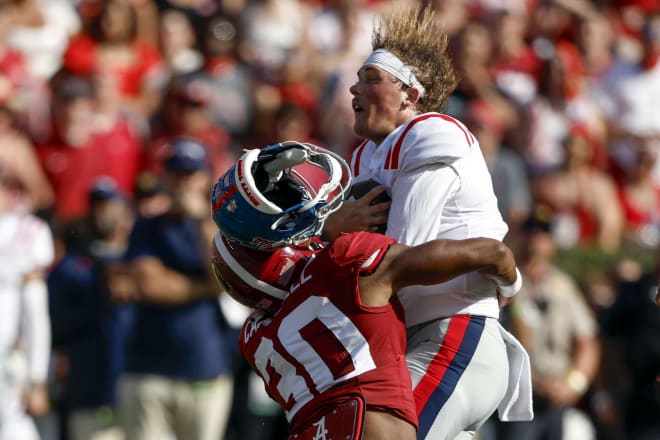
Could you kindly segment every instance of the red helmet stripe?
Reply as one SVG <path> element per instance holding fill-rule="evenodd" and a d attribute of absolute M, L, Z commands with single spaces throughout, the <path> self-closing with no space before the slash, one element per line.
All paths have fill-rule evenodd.
<path fill-rule="evenodd" d="M 220 198 L 217 198 L 212 204 L 212 208 L 214 212 L 220 209 L 222 205 L 238 191 L 237 187 L 235 184 L 225 190 Z"/>

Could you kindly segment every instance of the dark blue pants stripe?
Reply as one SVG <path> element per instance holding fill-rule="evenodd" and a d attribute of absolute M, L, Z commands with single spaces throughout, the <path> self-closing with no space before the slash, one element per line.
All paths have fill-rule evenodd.
<path fill-rule="evenodd" d="M 473 356 L 483 331 L 485 324 L 485 317 L 481 316 L 472 316 L 464 334 L 458 351 L 447 368 L 438 386 L 426 403 L 419 416 L 419 428 L 417 436 L 418 440 L 424 439 L 426 436 L 438 414 L 455 389 L 459 379 L 470 362 Z M 439 351 L 443 350 L 444 344 Z"/>

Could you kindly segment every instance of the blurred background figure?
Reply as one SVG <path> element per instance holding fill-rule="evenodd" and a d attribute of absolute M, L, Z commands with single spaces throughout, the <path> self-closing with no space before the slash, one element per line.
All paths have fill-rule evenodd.
<path fill-rule="evenodd" d="M 23 210 L 34 212 L 39 211 L 43 212 L 51 208 L 54 202 L 54 193 L 51 184 L 47 178 L 30 139 L 24 131 L 20 129 L 14 112 L 8 107 L 0 106 L 0 162 L 11 168 L 19 177 L 20 182 L 23 182 L 24 188 L 23 199 L 24 205 Z"/>
<path fill-rule="evenodd" d="M 501 438 L 509 440 L 545 440 L 595 439 L 595 428 L 580 408 L 581 400 L 591 385 L 600 366 L 600 346 L 597 323 L 582 293 L 573 279 L 554 264 L 556 245 L 549 230 L 549 212 L 539 208 L 524 225 L 526 236 L 524 249 L 518 258 L 524 282 L 517 301 L 511 306 L 509 326 L 526 348 L 530 356 L 534 398 L 534 419 L 530 422 L 501 423 Z"/>
<path fill-rule="evenodd" d="M 244 32 L 242 52 L 242 57 L 261 71 L 265 78 L 272 81 L 277 80 L 277 76 L 288 61 L 292 53 L 306 49 L 307 41 L 306 25 L 310 17 L 310 7 L 307 3 L 294 0 L 267 0 L 259 2 L 248 2 L 246 8 L 242 11 L 240 24 Z"/>
<path fill-rule="evenodd" d="M 647 16 L 641 21 L 640 38 L 641 51 L 640 70 L 636 75 L 628 76 L 620 81 L 616 89 L 619 102 L 617 118 L 614 122 L 618 130 L 639 136 L 660 136 L 660 116 L 653 110 L 660 98 L 660 9 L 656 6 L 654 10 L 651 6 L 650 11 L 642 11 Z"/>
<path fill-rule="evenodd" d="M 205 149 L 200 143 L 189 139 L 173 139 L 164 160 L 163 186 L 171 199 L 170 209 L 158 215 L 138 218 L 130 235 L 126 260 L 130 263 L 137 285 L 137 300 L 133 325 L 127 341 L 126 368 L 120 382 L 120 399 L 122 423 L 128 439 L 143 440 L 159 439 L 171 432 L 180 440 L 216 440 L 223 435 L 231 406 L 233 385 L 232 350 L 236 340 L 229 340 L 230 330 L 218 302 L 219 290 L 210 266 L 210 253 L 215 227 L 210 214 L 209 193 L 211 186 L 210 170 Z"/>
<path fill-rule="evenodd" d="M 469 103 L 462 119 L 478 140 L 491 175 L 493 182 L 493 188 L 497 198 L 498 206 L 503 218 L 515 235 L 521 226 L 531 213 L 532 195 L 526 168 L 523 160 L 517 152 L 503 144 L 506 127 L 504 117 L 498 112 L 497 108 L 486 101 L 475 100 Z"/>
<path fill-rule="evenodd" d="M 18 23 L 15 23 L 9 35 L 9 44 L 25 57 L 30 74 L 42 81 L 46 81 L 52 77 L 62 65 L 62 58 L 70 37 L 80 31 L 81 19 L 73 2 L 66 0 L 25 0 L 16 3 L 21 3 L 21 18 Z"/>
<path fill-rule="evenodd" d="M 164 60 L 168 71 L 171 76 L 177 76 L 195 72 L 201 70 L 204 64 L 204 58 L 200 50 L 196 32 L 190 19 L 184 12 L 176 9 L 168 9 L 160 12 L 160 48 L 164 56 Z"/>
<path fill-rule="evenodd" d="M 571 43 L 562 40 L 556 46 L 552 45 L 545 47 L 542 43 L 539 50 L 541 58 L 538 81 L 538 93 L 527 107 L 528 113 L 525 120 L 529 125 L 529 137 L 527 143 L 523 148 L 528 165 L 534 174 L 540 175 L 560 168 L 565 159 L 564 141 L 570 133 L 572 127 L 579 125 L 591 140 L 594 153 L 600 146 L 605 124 L 602 112 L 587 93 L 583 74 L 584 70 L 577 48 Z"/>
<path fill-rule="evenodd" d="M 0 254 L 2 261 L 0 268 L 0 397 L 0 438 L 34 440 L 39 438 L 32 416 L 42 416 L 49 410 L 49 401 L 46 384 L 51 346 L 51 336 L 45 275 L 54 258 L 53 238 L 48 225 L 40 219 L 21 209 L 24 185 L 7 165 L 0 161 Z"/>
<path fill-rule="evenodd" d="M 129 330 L 132 316 L 132 301 L 136 299 L 136 287 L 123 261 L 133 220 L 133 214 L 128 201 L 119 191 L 111 178 L 105 176 L 98 179 L 89 190 L 90 212 L 85 218 L 61 231 L 66 250 L 48 277 L 53 344 L 56 354 L 56 380 L 60 383 L 59 408 L 65 422 L 61 429 L 62 437 L 73 440 L 120 440 L 124 438 L 117 420 L 116 382 L 123 369 L 126 335 Z"/>
<path fill-rule="evenodd" d="M 615 303 L 603 314 L 602 322 L 607 350 L 607 362 L 616 366 L 623 375 L 603 375 L 599 402 L 606 401 L 609 410 L 615 412 L 615 416 L 623 422 L 624 432 L 623 438 L 634 440 L 652 440 L 660 437 L 660 387 L 658 373 L 660 369 L 660 314 L 654 301 L 660 280 L 660 259 L 656 260 L 655 267 L 645 271 L 635 259 L 625 259 L 620 262 L 617 268 L 615 289 L 616 293 Z"/>
<path fill-rule="evenodd" d="M 221 176 L 233 163 L 236 157 L 235 148 L 230 135 L 225 129 L 214 120 L 213 110 L 215 103 L 223 99 L 214 88 L 214 82 L 208 74 L 201 72 L 174 78 L 166 89 L 163 104 L 152 126 L 151 142 L 145 150 L 143 167 L 148 170 L 162 175 L 163 169 L 163 162 L 169 151 L 169 145 L 174 139 L 185 137 L 202 145 L 206 152 L 207 160 L 211 167 L 210 172 L 213 179 Z"/>
<path fill-rule="evenodd" d="M 40 162 L 55 192 L 55 199 L 53 209 L 53 218 L 55 222 L 63 223 L 81 218 L 88 213 L 89 205 L 88 191 L 97 177 L 104 176 L 112 177 L 122 192 L 131 197 L 134 183 L 141 165 L 142 144 L 138 133 L 130 120 L 111 111 L 107 113 L 102 108 L 104 87 L 94 82 L 94 77 L 75 75 L 63 71 L 53 79 L 52 128 L 50 139 L 36 146 Z"/>
<path fill-rule="evenodd" d="M 595 148 L 594 143 L 584 125 L 575 124 L 570 127 L 568 134 L 563 140 L 563 158 L 561 168 L 550 172 L 537 178 L 534 189 L 537 200 L 551 207 L 553 211 L 553 235 L 562 247 L 573 247 L 594 245 L 603 251 L 612 253 L 617 251 L 621 244 L 624 226 L 624 216 L 617 194 L 615 181 L 611 176 L 595 166 L 593 161 Z"/>
<path fill-rule="evenodd" d="M 251 121 L 254 103 L 251 91 L 255 74 L 254 70 L 239 56 L 239 45 L 241 41 L 240 29 L 237 27 L 236 20 L 223 14 L 217 14 L 210 18 L 204 29 L 204 35 L 202 41 L 202 48 L 205 58 L 204 70 L 212 79 L 217 98 L 213 100 L 212 112 L 215 123 L 225 128 L 236 139 L 241 138 L 249 127 Z"/>
<path fill-rule="evenodd" d="M 321 3 L 313 12 L 313 18 L 308 28 L 313 60 L 310 64 L 313 79 L 318 85 L 318 119 L 315 125 L 317 136 L 326 145 L 342 156 L 349 157 L 352 151 L 361 141 L 352 131 L 353 115 L 350 96 L 344 92 L 355 82 L 357 71 L 365 58 L 371 51 L 371 34 L 372 24 L 378 15 L 376 10 L 378 3 L 371 8 L 357 2 L 346 0 L 334 0 Z"/>
<path fill-rule="evenodd" d="M 31 54 L 23 52 L 12 40 L 12 35 L 19 29 L 25 27 L 31 28 L 42 24 L 43 20 L 38 0 L 1 0 L 0 5 L 0 105 L 9 107 L 26 127 L 37 124 L 36 120 L 43 119 L 44 115 L 44 108 L 41 104 L 47 97 L 46 78 L 33 71 L 31 63 Z"/>
<path fill-rule="evenodd" d="M 314 137 L 314 119 L 305 108 L 294 102 L 283 102 L 274 115 L 274 127 L 272 140 L 280 142 L 294 139 L 318 145 L 320 141 Z"/>
<path fill-rule="evenodd" d="M 134 191 L 134 206 L 135 212 L 138 217 L 148 218 L 158 216 L 170 210 L 172 201 L 160 180 L 159 176 L 149 171 L 144 171 L 136 179 Z"/>
<path fill-rule="evenodd" d="M 64 66 L 69 71 L 82 75 L 98 74 L 107 75 L 119 92 L 123 106 L 135 118 L 148 118 L 156 109 L 160 102 L 160 92 L 165 78 L 163 58 L 157 47 L 148 41 L 138 37 L 138 25 L 136 12 L 130 0 L 111 0 L 98 3 L 86 19 L 82 32 L 72 38 L 63 56 Z"/>
<path fill-rule="evenodd" d="M 660 185 L 656 184 L 653 175 L 653 171 L 658 161 L 659 150 L 653 146 L 650 139 L 641 138 L 630 144 L 630 150 L 627 160 L 618 162 L 620 173 L 618 189 L 619 201 L 622 207 L 625 225 L 624 230 L 624 236 L 636 244 L 653 249 L 660 245 Z"/>

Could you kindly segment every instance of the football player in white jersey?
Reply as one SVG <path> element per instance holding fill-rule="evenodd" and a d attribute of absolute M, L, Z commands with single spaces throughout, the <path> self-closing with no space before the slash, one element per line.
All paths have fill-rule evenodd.
<path fill-rule="evenodd" d="M 48 395 L 45 387 L 50 353 L 50 326 L 47 302 L 47 290 L 45 282 L 45 269 L 52 263 L 54 256 L 53 239 L 48 225 L 40 219 L 20 209 L 20 183 L 0 162 L 0 439 L 13 439 L 30 440 L 40 438 L 30 415 L 43 415 L 48 409 Z"/>
<path fill-rule="evenodd" d="M 437 238 L 462 239 L 485 237 L 502 240 L 508 229 L 499 212 L 489 173 L 477 140 L 460 121 L 440 112 L 456 84 L 456 77 L 446 53 L 447 39 L 435 26 L 432 11 L 412 9 L 387 16 L 373 34 L 373 50 L 359 70 L 357 81 L 350 89 L 355 117 L 354 132 L 366 139 L 355 151 L 351 162 L 355 185 L 370 180 L 383 186 L 392 203 L 370 204 L 383 188 L 375 188 L 353 203 L 347 203 L 326 222 L 325 235 L 333 239 L 339 232 L 372 229 L 384 220 L 384 211 L 389 207 L 386 234 L 407 245 L 417 245 Z M 532 416 L 529 360 L 523 348 L 498 322 L 499 312 L 497 286 L 493 281 L 477 273 L 470 273 L 443 284 L 431 286 L 412 286 L 401 290 L 398 295 L 404 307 L 408 332 L 408 366 L 411 373 L 419 420 L 418 438 L 439 439 L 470 438 L 482 423 L 497 409 L 502 420 L 530 420 Z"/>

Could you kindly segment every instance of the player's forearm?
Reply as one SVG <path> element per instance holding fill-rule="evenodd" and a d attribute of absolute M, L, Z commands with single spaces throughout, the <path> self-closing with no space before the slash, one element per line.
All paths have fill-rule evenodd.
<path fill-rule="evenodd" d="M 513 285 L 518 279 L 519 275 L 516 269 L 516 263 L 512 252 L 507 246 L 500 242 L 495 240 L 480 241 L 481 250 L 484 266 L 477 270 L 482 274 L 495 279 L 498 284 L 503 285 Z"/>
<path fill-rule="evenodd" d="M 145 283 L 140 290 L 141 294 L 140 299 L 144 301 L 165 305 L 175 306 L 184 304 L 215 296 L 220 292 L 213 283 L 201 281 L 194 281 L 182 275 L 177 274 L 168 276 L 163 278 L 162 282 L 157 282 Z"/>
<path fill-rule="evenodd" d="M 165 267 L 159 262 L 150 262 L 146 263 L 139 263 L 135 269 L 140 300 L 158 304 L 176 306 L 215 296 L 218 294 L 217 284 L 212 280 L 194 280 L 185 275 Z"/>
<path fill-rule="evenodd" d="M 477 271 L 500 278 L 504 282 L 515 282 L 516 278 L 515 260 L 509 248 L 497 240 L 485 238 L 476 238 L 464 240 L 436 240 L 408 249 L 400 254 L 395 265 L 397 272 L 395 283 L 397 288 L 414 284 L 434 284 L 441 283 L 468 272 Z"/>
<path fill-rule="evenodd" d="M 601 349 L 599 340 L 595 337 L 584 337 L 577 340 L 575 346 L 574 363 L 573 361 L 572 370 L 579 371 L 590 384 L 596 375 L 600 364 L 600 357 Z"/>

